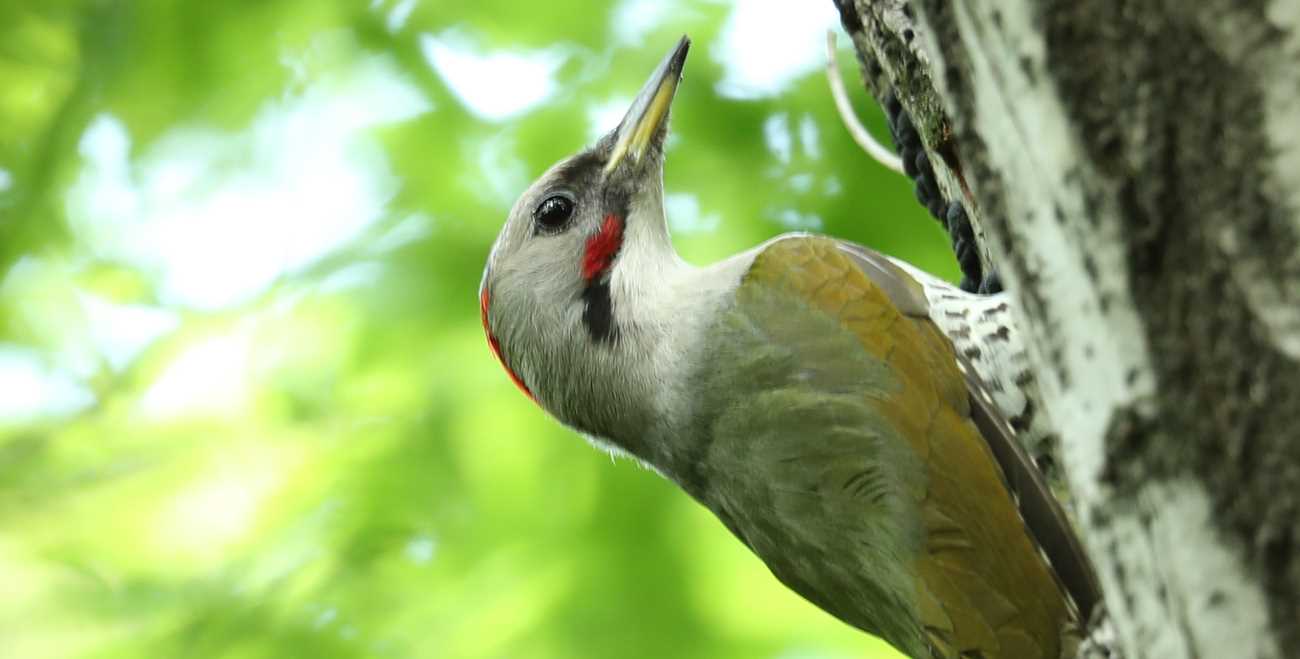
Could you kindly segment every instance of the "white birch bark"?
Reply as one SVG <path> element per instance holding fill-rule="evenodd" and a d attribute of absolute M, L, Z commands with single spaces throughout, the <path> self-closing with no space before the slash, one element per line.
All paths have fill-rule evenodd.
<path fill-rule="evenodd" d="M 1127 658 L 1300 657 L 1300 244 L 1300 0 L 1129 3 L 1122 0 L 836 0 L 874 93 L 894 90 L 920 130 L 948 199 L 963 198 L 982 237 L 985 254 L 1019 302 L 1047 408 L 1063 439 L 1060 454 L 1084 540 L 1103 580 L 1108 610 Z"/>

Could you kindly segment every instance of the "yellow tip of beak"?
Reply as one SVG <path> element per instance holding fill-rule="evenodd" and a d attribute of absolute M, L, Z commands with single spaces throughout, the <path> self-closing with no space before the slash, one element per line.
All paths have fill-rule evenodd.
<path fill-rule="evenodd" d="M 667 118 L 674 98 L 690 43 L 690 38 L 683 36 L 674 49 L 667 54 L 635 99 L 616 131 L 615 144 L 605 167 L 605 174 L 613 171 L 622 161 L 639 162 Z"/>

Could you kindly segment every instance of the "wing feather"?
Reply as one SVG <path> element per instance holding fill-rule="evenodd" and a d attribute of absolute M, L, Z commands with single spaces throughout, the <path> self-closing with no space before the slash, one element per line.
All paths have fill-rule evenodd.
<path fill-rule="evenodd" d="M 905 279 L 878 284 L 861 262 L 829 238 L 801 237 L 772 242 L 755 260 L 717 329 L 718 363 L 751 365 L 748 369 L 705 368 L 705 408 L 718 411 L 708 422 L 713 442 L 705 460 L 711 486 L 701 496 L 788 586 L 840 618 L 883 637 L 912 656 L 1059 657 L 1063 631 L 1074 619 L 1065 595 L 1024 524 L 995 451 L 972 419 L 981 411 L 949 343 L 927 318 Z M 1016 473 L 1021 499 L 1035 494 L 1034 481 Z M 891 277 L 896 268 L 870 261 L 878 276 Z"/>
<path fill-rule="evenodd" d="M 1099 581 L 1067 515 L 1003 415 L 998 412 L 974 368 L 970 368 L 964 356 L 954 353 L 961 367 L 970 396 L 973 420 L 995 456 L 1030 531 L 1047 556 L 1056 574 L 1066 586 L 1083 620 L 1088 620 L 1101 598 Z M 838 241 L 837 245 L 858 267 L 864 274 L 880 287 L 903 313 L 918 320 L 931 318 L 923 286 L 888 258 L 860 245 Z"/>

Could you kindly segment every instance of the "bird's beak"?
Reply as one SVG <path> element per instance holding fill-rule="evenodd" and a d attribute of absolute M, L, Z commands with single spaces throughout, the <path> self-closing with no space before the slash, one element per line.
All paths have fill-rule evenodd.
<path fill-rule="evenodd" d="M 614 145 L 605 167 L 605 173 L 613 172 L 624 160 L 634 163 L 641 159 L 652 144 L 662 140 L 669 112 L 680 78 L 690 43 L 689 37 L 683 36 L 674 49 L 667 54 L 641 90 L 614 133 Z"/>

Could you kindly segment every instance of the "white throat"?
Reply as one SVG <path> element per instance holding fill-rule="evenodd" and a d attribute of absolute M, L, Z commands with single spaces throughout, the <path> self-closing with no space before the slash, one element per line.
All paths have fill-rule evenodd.
<path fill-rule="evenodd" d="M 697 352 L 703 348 L 707 331 L 730 301 L 755 252 L 751 251 L 706 267 L 694 267 L 681 259 L 671 245 L 661 217 L 643 221 L 635 216 L 629 223 L 626 247 L 610 277 L 614 314 L 620 333 L 618 345 L 612 347 L 615 371 L 598 374 L 613 392 L 634 392 L 632 397 L 614 404 L 631 413 L 632 424 L 616 426 L 607 444 L 625 448 L 660 471 L 671 472 L 681 459 L 680 450 L 689 442 L 687 427 L 694 415 L 695 399 L 688 394 L 693 365 L 704 363 Z M 654 235 L 635 235 L 636 231 L 654 232 Z M 596 437 L 596 444 L 607 446 Z"/>

